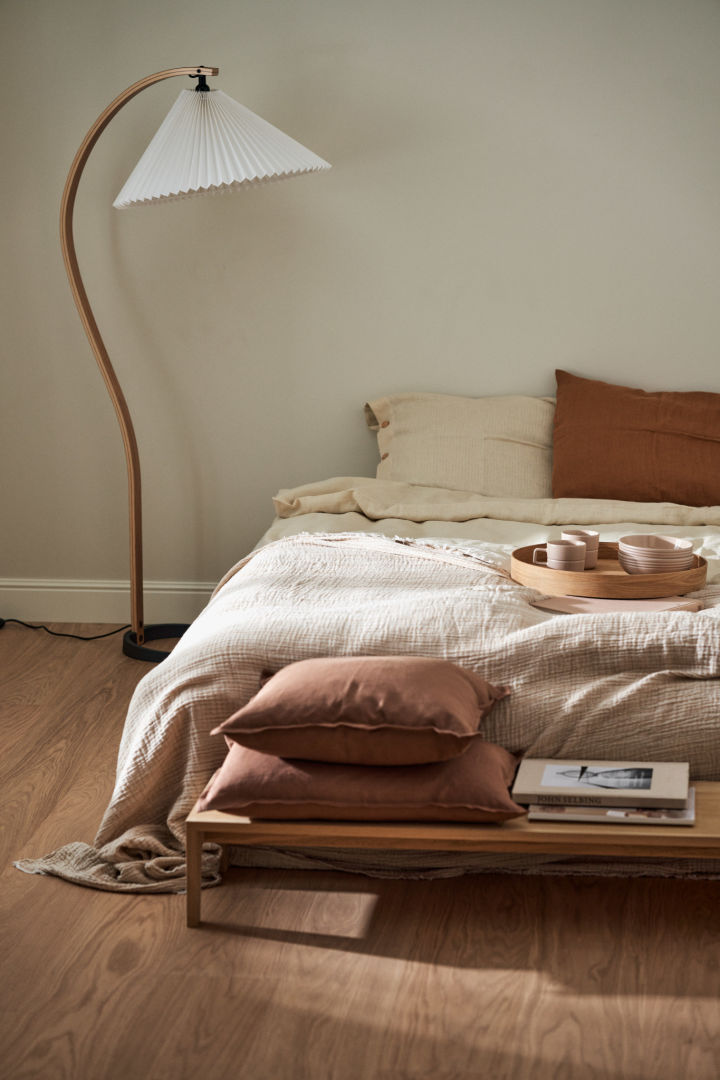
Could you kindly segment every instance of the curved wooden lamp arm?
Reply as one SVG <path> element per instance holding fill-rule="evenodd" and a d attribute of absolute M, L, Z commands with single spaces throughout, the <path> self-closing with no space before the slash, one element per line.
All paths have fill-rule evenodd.
<path fill-rule="evenodd" d="M 79 314 L 114 406 L 121 429 L 126 457 L 129 491 L 131 609 L 132 629 L 139 645 L 144 642 L 143 601 L 141 481 L 139 456 L 134 429 L 126 401 L 93 315 L 80 272 L 75 249 L 73 230 L 73 211 L 79 182 L 90 153 L 105 128 L 124 105 L 144 89 L 155 83 L 174 76 L 218 75 L 219 68 L 198 66 L 173 68 L 150 75 L 133 84 L 112 101 L 91 127 L 77 152 L 70 169 L 62 196 L 60 226 L 62 252 L 72 292 Z"/>

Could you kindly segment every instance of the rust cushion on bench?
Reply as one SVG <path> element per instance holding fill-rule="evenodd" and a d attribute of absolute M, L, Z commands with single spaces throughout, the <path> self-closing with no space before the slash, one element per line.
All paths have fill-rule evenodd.
<path fill-rule="evenodd" d="M 412 766 L 378 767 L 290 760 L 259 753 L 232 742 L 224 763 L 209 782 L 198 803 L 198 810 L 222 810 L 254 818 L 394 821 L 499 822 L 522 815 L 526 811 L 512 800 L 508 790 L 514 776 L 518 759 L 499 746 L 476 739 L 462 755 L 446 762 Z"/>
<path fill-rule="evenodd" d="M 308 659 L 288 665 L 272 676 L 246 705 L 213 731 L 252 749 L 284 757 L 336 763 L 370 765 L 410 765 L 446 760 L 461 754 L 480 733 L 481 722 L 495 703 L 510 693 L 507 687 L 496 687 L 478 675 L 444 659 L 407 656 L 352 656 Z"/>

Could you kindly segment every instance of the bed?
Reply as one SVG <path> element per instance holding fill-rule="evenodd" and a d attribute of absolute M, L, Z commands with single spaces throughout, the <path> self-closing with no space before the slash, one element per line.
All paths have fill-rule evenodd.
<path fill-rule="evenodd" d="M 592 399 L 585 414 L 575 399 L 580 382 L 601 398 L 609 384 L 558 375 L 558 398 L 452 399 L 444 395 L 395 395 L 366 405 L 367 424 L 377 433 L 380 461 L 376 477 L 336 477 L 277 492 L 274 520 L 255 548 L 226 573 L 208 604 L 166 661 L 148 673 L 133 696 L 119 750 L 116 786 L 93 845 L 72 843 L 47 856 L 15 864 L 25 872 L 54 874 L 79 884 L 116 891 L 183 891 L 185 887 L 185 819 L 227 752 L 225 740 L 209 733 L 256 693 L 264 674 L 310 657 L 402 655 L 443 658 L 512 688 L 483 721 L 483 737 L 517 756 L 688 761 L 693 780 L 720 780 L 720 497 L 708 500 L 708 487 L 718 486 L 718 395 L 654 395 L 611 386 L 609 403 Z M 561 527 L 597 529 L 605 542 L 643 531 L 688 537 L 708 565 L 707 584 L 695 594 L 703 610 L 557 615 L 533 605 L 543 596 L 511 579 L 509 569 L 512 550 L 557 535 Z M 428 876 L 475 871 L 564 872 L 555 858 L 426 852 L 291 851 L 275 848 L 236 853 L 238 864 L 331 867 L 381 875 Z M 220 881 L 217 848 L 203 852 L 204 884 Z M 616 425 L 629 392 L 635 420 L 608 438 L 609 417 Z M 689 469 L 668 467 L 686 452 L 677 440 L 689 443 L 693 490 L 683 490 Z M 604 492 L 611 443 L 623 475 Z M 592 476 L 593 440 L 603 437 L 603 467 Z M 638 439 L 651 440 L 651 453 L 637 453 Z M 594 866 L 576 861 L 572 872 L 592 872 Z M 662 462 L 662 477 L 649 475 Z M 684 860 L 683 872 L 699 870 Z"/>

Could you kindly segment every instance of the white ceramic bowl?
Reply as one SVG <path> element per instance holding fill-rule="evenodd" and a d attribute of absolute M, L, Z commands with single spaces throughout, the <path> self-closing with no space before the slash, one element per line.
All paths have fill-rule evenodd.
<path fill-rule="evenodd" d="M 693 557 L 693 552 L 691 548 L 690 549 L 677 552 L 666 552 L 640 551 L 633 549 L 619 547 L 618 552 L 632 558 L 641 558 L 650 561 L 662 561 L 671 563 L 684 561 Z"/>
<path fill-rule="evenodd" d="M 617 545 L 619 552 L 635 557 L 639 557 L 656 560 L 662 559 L 671 562 L 680 560 L 692 556 L 693 552 L 691 547 L 679 551 L 667 552 L 651 550 L 642 550 L 635 548 Z"/>
<path fill-rule="evenodd" d="M 618 548 L 632 553 L 660 553 L 669 555 L 692 552 L 692 541 L 685 538 L 650 534 L 636 534 L 621 537 L 618 542 Z"/>
<path fill-rule="evenodd" d="M 627 573 L 639 574 L 676 573 L 680 571 L 690 569 L 694 563 L 692 554 L 686 557 L 684 562 L 655 560 L 650 560 L 639 557 L 634 558 L 620 551 L 618 559 L 620 564 Z"/>
<path fill-rule="evenodd" d="M 628 573 L 643 574 L 678 572 L 692 568 L 693 560 L 692 541 L 685 538 L 651 534 L 635 534 L 620 538 L 618 542 L 618 562 Z"/>
<path fill-rule="evenodd" d="M 676 574 L 684 572 L 692 568 L 691 566 L 683 567 L 682 568 L 662 566 L 649 566 L 645 564 L 621 561 L 620 566 L 629 573 L 654 574 L 666 574 L 664 573 Z"/>
<path fill-rule="evenodd" d="M 650 553 L 638 553 L 631 551 L 620 549 L 617 555 L 632 560 L 641 560 L 647 564 L 680 565 L 692 563 L 693 558 L 693 551 L 683 552 L 671 555 L 661 555 Z"/>

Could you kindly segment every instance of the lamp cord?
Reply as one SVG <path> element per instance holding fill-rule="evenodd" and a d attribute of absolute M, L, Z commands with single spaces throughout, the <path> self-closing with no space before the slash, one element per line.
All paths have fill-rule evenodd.
<path fill-rule="evenodd" d="M 36 625 L 30 624 L 21 620 L 12 618 L 6 619 L 0 618 L 0 630 L 8 623 L 15 623 L 33 630 L 42 630 L 54 636 L 72 638 L 78 640 L 86 641 L 97 640 L 111 636 L 121 632 L 129 628 L 130 624 L 127 624 L 115 630 L 104 633 L 99 635 L 85 636 L 69 633 L 57 632 L 42 624 Z"/>

